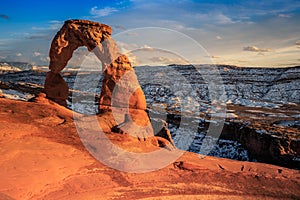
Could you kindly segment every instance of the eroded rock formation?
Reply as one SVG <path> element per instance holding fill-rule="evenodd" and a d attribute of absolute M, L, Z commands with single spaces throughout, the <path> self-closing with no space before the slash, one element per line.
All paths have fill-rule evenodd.
<path fill-rule="evenodd" d="M 62 105 L 66 105 L 66 101 L 68 97 L 69 89 L 67 85 L 63 79 L 61 75 L 61 71 L 65 68 L 68 62 L 71 58 L 73 53 L 78 47 L 82 46 L 86 46 L 90 52 L 98 45 L 101 45 L 101 42 L 110 36 L 112 31 L 110 27 L 106 25 L 95 22 L 84 20 L 67 20 L 64 24 L 60 30 L 55 36 L 52 42 L 49 54 L 50 59 L 50 63 L 49 68 L 51 71 L 47 73 L 45 84 L 45 92 L 48 98 Z"/>
<path fill-rule="evenodd" d="M 68 97 L 69 89 L 61 74 L 61 70 L 63 70 L 71 58 L 74 51 L 81 46 L 86 46 L 88 50 L 94 52 L 101 62 L 104 78 L 102 84 L 102 88 L 99 103 L 99 113 L 110 111 L 114 109 L 118 109 L 117 113 L 121 113 L 120 119 L 116 119 L 115 130 L 123 129 L 122 131 L 145 139 L 154 135 L 149 118 L 146 112 L 146 100 L 133 68 L 127 56 L 120 54 L 118 50 L 117 46 L 111 37 L 112 29 L 107 25 L 85 20 L 67 20 L 60 30 L 55 36 L 52 42 L 50 52 L 50 64 L 49 68 L 51 71 L 47 73 L 45 84 L 45 92 L 48 98 L 62 105 L 66 105 L 66 101 Z M 119 125 L 126 115 L 127 117 L 121 127 Z M 171 137 L 168 138 L 172 144 Z"/>
<path fill-rule="evenodd" d="M 102 44 L 100 43 L 111 36 L 112 30 L 109 26 L 95 22 L 93 22 L 86 20 L 67 20 L 64 24 L 60 30 L 55 36 L 52 42 L 49 57 L 50 55 L 50 64 L 49 69 L 54 73 L 59 73 L 66 66 L 68 62 L 71 58 L 73 53 L 77 48 L 81 46 L 86 46 L 90 52 L 96 47 Z"/>

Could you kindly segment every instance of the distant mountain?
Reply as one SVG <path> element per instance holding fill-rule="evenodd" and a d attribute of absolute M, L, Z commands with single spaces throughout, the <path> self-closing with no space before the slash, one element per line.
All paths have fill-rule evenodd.
<path fill-rule="evenodd" d="M 1 63 L 0 61 L 0 71 L 1 71 L 0 73 L 3 73 L 5 71 L 24 71 L 31 70 L 33 66 L 31 64 L 24 62 L 6 62 L 2 61 Z"/>
<path fill-rule="evenodd" d="M 291 102 L 296 103 L 300 103 L 300 66 L 281 68 L 267 68 L 245 67 L 239 67 L 228 65 L 217 65 L 216 71 L 212 70 L 211 66 L 207 65 L 170 65 L 172 66 L 149 67 L 137 67 L 136 70 L 137 75 L 147 97 L 148 93 L 153 92 L 157 95 L 157 91 L 159 90 L 161 94 L 161 103 L 165 103 L 174 96 L 171 91 L 167 92 L 169 86 L 170 86 L 177 82 L 183 84 L 185 81 L 187 85 L 191 85 L 195 88 L 190 95 L 199 102 L 210 100 L 209 93 L 210 92 L 207 87 L 208 82 L 213 80 L 214 77 L 220 75 L 226 94 L 227 101 L 230 101 L 235 104 L 261 106 L 265 107 L 264 102 L 281 103 L 286 103 Z"/>

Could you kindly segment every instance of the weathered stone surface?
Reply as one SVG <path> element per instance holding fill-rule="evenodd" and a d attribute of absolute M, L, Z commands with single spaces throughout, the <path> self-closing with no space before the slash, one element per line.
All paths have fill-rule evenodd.
<path fill-rule="evenodd" d="M 69 92 L 69 88 L 67 84 L 64 80 L 60 73 L 54 73 L 51 71 L 47 73 L 45 83 L 44 89 L 46 94 L 47 94 L 47 98 L 51 99 L 52 100 L 61 105 L 66 106 L 66 101 L 68 97 Z"/>
<path fill-rule="evenodd" d="M 146 101 L 143 92 L 140 87 L 134 71 L 128 58 L 124 55 L 120 54 L 114 41 L 110 37 L 112 29 L 109 26 L 95 22 L 84 20 L 68 20 L 56 35 L 52 42 L 50 52 L 50 62 L 49 69 L 52 71 L 47 74 L 45 85 L 45 90 L 47 97 L 57 101 L 66 100 L 68 95 L 67 93 L 66 84 L 59 73 L 67 64 L 67 63 L 71 58 L 74 51 L 80 46 L 86 46 L 89 51 L 93 51 L 97 57 L 101 60 L 104 73 L 104 77 L 100 100 L 99 110 L 109 110 L 109 107 L 113 106 L 118 107 L 126 107 L 145 110 L 146 108 Z M 122 81 L 119 82 L 120 78 Z"/>
<path fill-rule="evenodd" d="M 67 64 L 71 58 L 74 51 L 80 46 L 86 46 L 90 52 L 92 50 L 102 63 L 102 68 L 104 76 L 99 103 L 99 113 L 102 113 L 114 110 L 111 108 L 122 109 L 122 114 L 121 118 L 125 116 L 129 116 L 130 120 L 125 123 L 119 120 L 116 121 L 115 127 L 121 130 L 120 132 L 128 133 L 134 135 L 140 139 L 145 139 L 154 135 L 149 118 L 146 112 L 146 101 L 144 93 L 140 86 L 134 70 L 127 56 L 120 54 L 116 44 L 110 36 L 112 31 L 110 26 L 85 20 L 67 20 L 52 41 L 50 52 L 50 63 L 49 68 L 51 71 L 47 73 L 45 84 L 45 92 L 48 98 L 62 105 L 66 105 L 69 89 L 66 83 L 61 76 L 60 72 Z M 119 126 L 120 122 L 124 125 Z"/>
<path fill-rule="evenodd" d="M 67 20 L 64 24 L 60 30 L 55 36 L 52 42 L 50 52 L 49 54 L 50 58 L 50 62 L 49 69 L 56 73 L 60 72 L 67 64 L 71 58 L 73 53 L 78 47 L 82 46 L 86 46 L 90 52 L 97 46 L 102 44 L 100 43 L 111 36 L 112 31 L 111 27 L 104 24 L 99 23 L 86 20 Z"/>
<path fill-rule="evenodd" d="M 175 144 L 173 140 L 169 128 L 168 130 L 168 125 L 166 121 L 156 118 L 155 118 L 151 120 L 151 122 L 155 135 L 156 136 L 164 139 L 169 142 L 171 146 L 175 147 Z M 164 141 L 163 140 L 159 140 L 159 143 L 164 143 Z M 164 144 L 159 144 L 162 145 Z"/>
<path fill-rule="evenodd" d="M 68 96 L 68 86 L 59 73 L 65 68 L 68 62 L 71 58 L 73 53 L 78 47 L 82 46 L 86 46 L 90 52 L 98 45 L 101 45 L 101 41 L 107 38 L 111 35 L 111 27 L 96 22 L 92 22 L 87 20 L 69 20 L 64 23 L 62 28 L 58 31 L 53 40 L 51 44 L 50 53 L 49 51 L 50 62 L 49 69 L 52 71 L 47 74 L 45 84 L 45 92 L 48 98 L 53 100 L 58 103 L 62 105 L 66 105 L 66 100 Z"/>
<path fill-rule="evenodd" d="M 272 165 L 255 162 L 243 162 L 207 156 L 201 160 L 197 154 L 186 152 L 178 159 L 163 168 L 146 173 L 126 173 L 107 166 L 95 159 L 84 147 L 78 134 L 73 118 L 73 112 L 41 97 L 39 103 L 18 101 L 0 98 L 0 132 L 1 152 L 0 161 L 1 165 L 0 176 L 0 199 L 2 200 L 9 196 L 13 199 L 41 199 L 45 200 L 62 199 L 114 199 L 118 200 L 127 199 L 239 199 L 300 199 L 300 175 L 299 170 L 293 170 Z M 104 135 L 118 147 L 140 155 L 144 153 L 155 151 L 159 148 L 151 145 L 150 141 L 140 142 L 127 135 L 108 134 Z M 107 112 L 105 116 L 98 116 L 101 122 L 113 120 Z M 140 169 L 149 169 L 149 163 L 141 163 Z M 128 168 L 137 163 L 129 161 L 124 167 Z M 116 154 L 111 158 L 117 161 L 122 155 Z M 59 122 L 59 118 L 65 120 L 64 124 Z M 156 159 L 161 160 L 161 156 Z"/>
<path fill-rule="evenodd" d="M 143 92 L 140 86 L 133 68 L 130 63 L 129 59 L 124 55 L 120 55 L 114 62 L 107 66 L 104 72 L 104 78 L 102 84 L 102 88 L 99 103 L 99 110 L 104 111 L 111 108 L 111 106 L 123 108 L 128 108 L 146 110 L 146 100 Z"/>

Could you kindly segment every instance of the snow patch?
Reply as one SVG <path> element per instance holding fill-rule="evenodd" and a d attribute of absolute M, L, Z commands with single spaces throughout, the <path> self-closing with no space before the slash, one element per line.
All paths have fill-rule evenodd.
<path fill-rule="evenodd" d="M 3 97 L 10 99 L 19 100 L 27 101 L 32 98 L 35 97 L 33 94 L 19 92 L 19 91 L 8 89 L 9 90 L 3 89 L 2 88 L 2 93 Z"/>

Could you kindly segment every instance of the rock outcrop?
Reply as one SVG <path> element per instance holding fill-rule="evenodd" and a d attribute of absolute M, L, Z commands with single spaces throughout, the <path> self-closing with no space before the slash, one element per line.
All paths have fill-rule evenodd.
<path fill-rule="evenodd" d="M 73 53 L 77 48 L 81 46 L 86 46 L 90 52 L 102 43 L 101 42 L 110 37 L 112 30 L 109 26 L 95 22 L 93 22 L 86 20 L 69 20 L 64 23 L 62 28 L 57 33 L 54 38 L 52 42 L 49 57 L 50 55 L 50 64 L 49 68 L 52 72 L 57 73 L 64 69 L 68 62 L 71 58 Z"/>
<path fill-rule="evenodd" d="M 45 92 L 48 98 L 62 105 L 66 105 L 66 101 L 68 97 L 69 89 L 67 85 L 61 75 L 61 71 L 65 68 L 68 62 L 71 58 L 74 52 L 78 47 L 82 46 L 86 46 L 90 52 L 98 45 L 101 45 L 101 42 L 110 36 L 112 31 L 110 27 L 106 25 L 95 22 L 84 20 L 69 20 L 64 23 L 62 28 L 58 31 L 53 40 L 51 46 L 49 55 L 50 59 L 50 63 L 49 68 L 51 71 L 47 73 L 45 84 Z"/>
<path fill-rule="evenodd" d="M 197 154 L 186 152 L 178 159 L 163 168 L 147 173 L 129 173 L 118 171 L 99 162 L 86 150 L 79 137 L 74 123 L 72 111 L 57 105 L 40 95 L 36 102 L 24 102 L 0 98 L 0 140 L 1 150 L 0 163 L 1 167 L 0 174 L 0 199 L 26 199 L 45 200 L 62 199 L 66 200 L 77 199 L 113 199 L 117 200 L 132 199 L 300 199 L 300 175 L 299 170 L 292 170 L 277 166 L 254 162 L 242 162 L 208 156 L 202 159 Z M 138 154 L 159 149 L 147 141 L 142 143 L 128 135 L 106 134 L 109 140 L 121 148 Z M 146 163 L 142 163 L 141 168 L 150 168 Z M 102 122 L 104 116 L 99 116 Z M 121 156 L 116 154 L 115 159 Z M 157 156 L 157 160 L 162 158 Z M 130 163 L 126 167 L 131 167 Z"/>
<path fill-rule="evenodd" d="M 92 50 L 102 63 L 102 70 L 104 76 L 99 103 L 99 114 L 117 109 L 119 114 L 121 110 L 121 116 L 116 118 L 116 123 L 114 127 L 118 127 L 116 130 L 122 129 L 122 132 L 128 133 L 145 139 L 154 135 L 149 118 L 146 112 L 146 101 L 145 96 L 140 86 L 133 68 L 127 56 L 119 53 L 117 46 L 111 37 L 112 29 L 107 25 L 85 20 L 67 20 L 60 30 L 55 36 L 52 42 L 50 52 L 50 64 L 49 68 L 51 71 L 47 73 L 45 84 L 45 92 L 48 98 L 60 104 L 65 106 L 68 97 L 69 89 L 61 74 L 61 72 L 71 58 L 74 51 L 81 46 L 86 46 L 90 52 Z M 127 117 L 126 123 L 122 123 L 125 116 Z M 123 125 L 119 126 L 121 122 Z"/>
<path fill-rule="evenodd" d="M 226 122 L 223 131 L 223 135 L 220 136 L 223 138 L 239 141 L 249 152 L 251 156 L 255 158 L 259 161 L 278 165 L 286 167 L 299 169 L 299 164 L 300 146 L 299 135 L 296 133 L 300 131 L 295 128 L 291 127 L 284 127 L 267 125 L 261 122 L 257 123 L 253 122 L 247 124 L 240 121 L 231 120 L 230 122 Z"/>
<path fill-rule="evenodd" d="M 45 82 L 44 87 L 44 89 L 46 93 L 48 98 L 52 100 L 61 105 L 65 106 L 67 105 L 66 101 L 68 97 L 69 93 L 69 88 L 67 84 L 60 73 L 55 73 L 51 71 L 47 73 Z"/>

